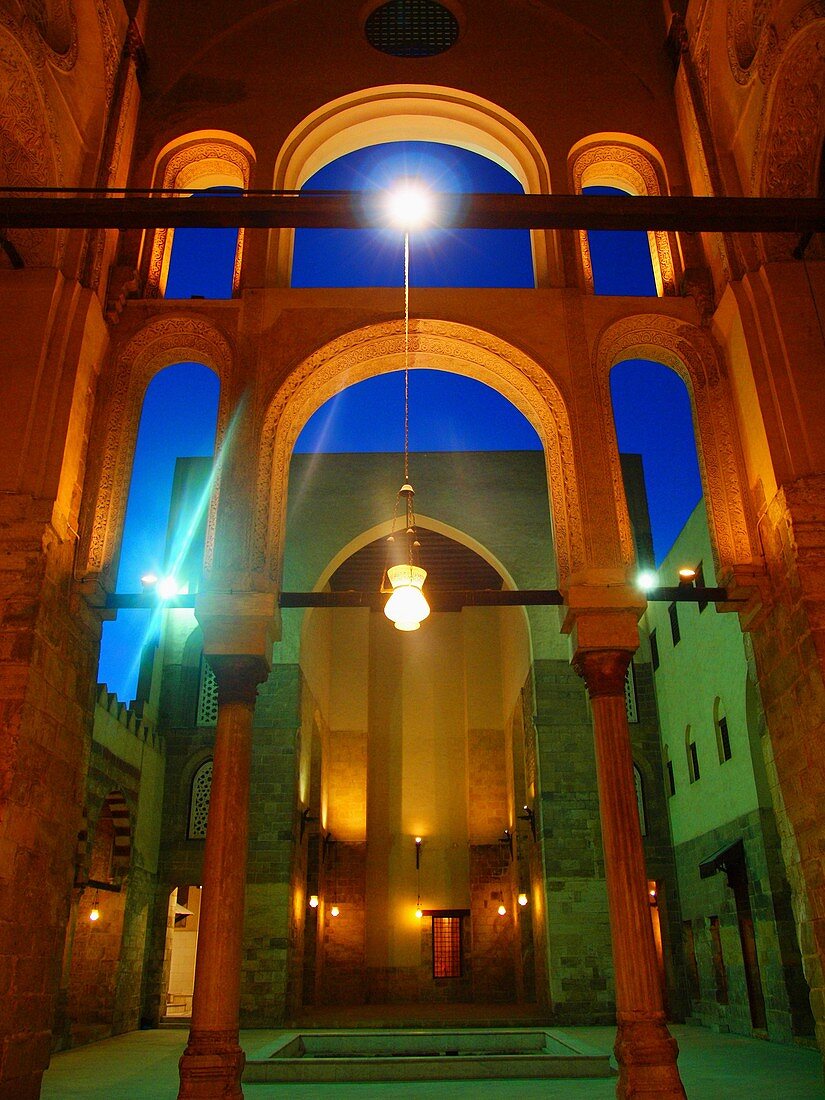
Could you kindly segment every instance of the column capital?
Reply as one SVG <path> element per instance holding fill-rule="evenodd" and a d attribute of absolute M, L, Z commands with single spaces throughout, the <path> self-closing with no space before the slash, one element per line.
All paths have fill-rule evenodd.
<path fill-rule="evenodd" d="M 209 654 L 207 659 L 217 682 L 219 704 L 239 702 L 254 706 L 256 699 L 258 685 L 266 680 L 271 665 L 263 656 L 249 655 L 221 655 Z"/>
<path fill-rule="evenodd" d="M 627 671 L 634 651 L 630 649 L 609 649 L 597 650 L 579 650 L 573 657 L 572 664 L 575 671 L 584 680 L 591 698 L 603 696 L 623 696 Z"/>

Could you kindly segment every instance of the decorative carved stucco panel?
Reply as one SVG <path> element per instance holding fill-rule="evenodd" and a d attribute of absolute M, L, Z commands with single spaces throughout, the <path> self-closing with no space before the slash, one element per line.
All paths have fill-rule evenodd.
<path fill-rule="evenodd" d="M 417 366 L 469 374 L 499 390 L 529 417 L 541 437 L 545 452 L 559 583 L 585 563 L 582 516 L 569 417 L 563 395 L 549 375 L 533 360 L 510 345 L 485 332 L 464 325 L 434 320 L 414 320 L 410 327 L 410 350 Z M 259 423 L 260 442 L 250 569 L 277 582 L 281 574 L 289 463 L 296 437 L 312 412 L 342 387 L 397 367 L 403 360 L 404 338 L 402 321 L 392 321 L 357 330 L 328 343 L 293 369 L 266 406 Z"/>

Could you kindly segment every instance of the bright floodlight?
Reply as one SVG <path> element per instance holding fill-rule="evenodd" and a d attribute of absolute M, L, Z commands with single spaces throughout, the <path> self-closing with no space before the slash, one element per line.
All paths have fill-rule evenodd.
<path fill-rule="evenodd" d="M 142 587 L 151 588 L 157 584 L 158 578 L 156 574 L 152 572 L 147 572 L 140 577 Z"/>
<path fill-rule="evenodd" d="M 161 579 L 157 584 L 156 590 L 161 599 L 170 599 L 176 597 L 180 591 L 179 585 L 173 576 L 168 576 Z"/>
<path fill-rule="evenodd" d="M 637 586 L 643 591 L 647 592 L 657 587 L 658 583 L 658 576 L 652 571 L 647 570 L 641 572 L 637 578 Z"/>
<path fill-rule="evenodd" d="M 398 182 L 388 194 L 387 201 L 387 210 L 393 225 L 406 231 L 423 228 L 431 221 L 433 206 L 431 193 L 420 183 L 413 180 L 403 180 Z"/>

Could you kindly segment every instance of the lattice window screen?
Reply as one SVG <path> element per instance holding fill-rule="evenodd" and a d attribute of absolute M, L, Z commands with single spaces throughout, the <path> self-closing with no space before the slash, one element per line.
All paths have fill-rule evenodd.
<path fill-rule="evenodd" d="M 456 978 L 461 977 L 461 918 L 456 916 L 448 917 L 440 917 L 432 916 L 433 945 L 433 973 L 435 978 Z"/>
<path fill-rule="evenodd" d="M 207 661 L 202 658 L 197 713 L 197 726 L 215 726 L 217 721 L 218 701 L 218 693 L 217 682 L 213 672 Z"/>
<path fill-rule="evenodd" d="M 196 772 L 192 783 L 188 835 L 190 839 L 203 839 L 206 835 L 207 822 L 211 790 L 213 766 L 213 762 L 210 758 L 202 764 Z"/>
<path fill-rule="evenodd" d="M 638 811 L 641 833 L 643 837 L 647 836 L 647 827 L 643 783 L 642 775 L 638 766 L 634 763 L 633 768 Z"/>
<path fill-rule="evenodd" d="M 625 697 L 627 716 L 628 723 L 638 723 L 638 713 L 633 662 L 628 667 L 625 682 Z"/>

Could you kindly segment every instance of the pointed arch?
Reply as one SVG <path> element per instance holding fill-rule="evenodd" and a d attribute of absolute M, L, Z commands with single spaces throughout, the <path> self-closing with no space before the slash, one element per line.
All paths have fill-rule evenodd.
<path fill-rule="evenodd" d="M 363 89 L 327 103 L 301 121 L 288 136 L 277 156 L 273 185 L 277 189 L 298 190 L 319 168 L 356 149 L 392 141 L 431 141 L 456 145 L 487 157 L 513 173 L 528 193 L 551 193 L 550 174 L 546 157 L 534 134 L 513 115 L 492 102 L 462 90 L 428 85 L 398 84 Z M 536 286 L 561 285 L 557 237 L 543 231 L 531 231 Z M 270 236 L 269 274 L 275 285 L 289 286 L 294 230 L 274 230 Z"/>
<path fill-rule="evenodd" d="M 538 363 L 505 341 L 471 326 L 432 319 L 417 319 L 410 324 L 410 347 L 415 367 L 467 374 L 491 386 L 514 404 L 533 425 L 542 441 L 547 469 L 554 543 L 560 584 L 585 561 L 582 515 L 569 416 L 562 391 Z M 295 367 L 269 401 L 259 427 L 259 456 L 252 538 L 251 568 L 279 583 L 282 570 L 289 462 L 298 433 L 315 410 L 345 386 L 396 368 L 403 360 L 404 338 L 403 321 L 397 319 L 355 330 L 326 344 Z"/>
<path fill-rule="evenodd" d="M 216 187 L 236 187 L 248 190 L 254 172 L 255 156 L 251 145 L 237 135 L 219 130 L 203 130 L 184 135 L 167 144 L 158 155 L 153 176 L 153 186 L 167 190 L 200 190 Z M 156 228 L 152 234 L 145 261 L 145 297 L 163 297 L 171 254 L 174 229 Z M 239 289 L 244 237 L 244 229 L 239 228 L 233 277 L 233 293 Z"/>
<path fill-rule="evenodd" d="M 609 421 L 606 433 L 619 524 L 623 561 L 629 566 L 633 561 L 633 539 L 624 493 L 617 440 L 613 423 L 609 379 L 610 370 L 619 362 L 633 358 L 651 359 L 673 369 L 683 379 L 691 398 L 698 455 L 717 574 L 721 584 L 734 565 L 752 563 L 759 555 L 755 521 L 735 421 L 731 394 L 722 359 L 709 335 L 703 330 L 669 315 L 640 314 L 627 317 L 610 325 L 601 333 L 596 348 L 596 367 L 602 398 L 600 408 Z"/>
<path fill-rule="evenodd" d="M 588 186 L 611 186 L 638 196 L 668 195 L 669 187 L 664 162 L 657 150 L 647 142 L 632 135 L 619 133 L 597 133 L 584 138 L 573 146 L 568 157 L 568 167 L 572 191 L 579 194 Z M 658 295 L 677 295 L 680 272 L 678 242 L 674 233 L 660 230 L 647 233 Z M 587 232 L 582 229 L 579 233 L 581 261 L 585 286 L 592 293 L 594 285 L 592 263 Z"/>
<path fill-rule="evenodd" d="M 218 375 L 220 387 L 216 448 L 220 446 L 227 425 L 229 383 L 233 370 L 235 353 L 229 337 L 204 316 L 190 313 L 158 316 L 150 320 L 119 348 L 115 346 L 110 354 L 113 367 L 109 391 L 97 417 L 98 430 L 92 435 L 102 440 L 94 466 L 96 491 L 81 524 L 85 535 L 80 558 L 87 573 L 98 573 L 111 569 L 116 560 L 124 521 L 131 473 L 143 400 L 150 381 L 161 370 L 176 363 L 191 361 L 203 364 Z M 213 542 L 214 518 L 218 489 L 216 485 L 207 526 L 207 559 Z"/>

